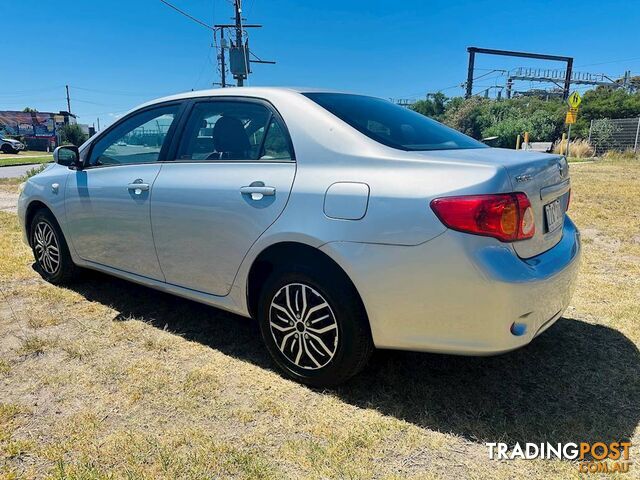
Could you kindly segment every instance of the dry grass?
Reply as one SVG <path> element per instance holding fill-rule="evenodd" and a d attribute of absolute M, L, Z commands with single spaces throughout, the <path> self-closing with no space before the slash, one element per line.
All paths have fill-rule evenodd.
<path fill-rule="evenodd" d="M 588 140 L 580 139 L 569 142 L 569 152 L 571 157 L 580 159 L 591 158 L 595 155 L 595 150 Z M 553 153 L 560 154 L 565 154 L 567 151 L 567 143 L 566 139 L 556 141 L 553 146 Z"/>
<path fill-rule="evenodd" d="M 90 274 L 71 288 L 56 288 L 41 281 L 31 268 L 31 253 L 22 245 L 15 215 L 0 214 L 0 478 L 376 478 L 450 478 L 454 479 L 579 478 L 576 466 L 568 461 L 498 462 L 488 460 L 483 441 L 531 442 L 608 441 L 629 439 L 639 445 L 640 397 L 640 329 L 640 164 L 620 161 L 573 165 L 574 192 L 570 212 L 584 233 L 584 261 L 577 291 L 565 318 L 525 349 L 498 357 L 472 358 L 380 351 L 364 373 L 335 391 L 315 391 L 286 380 L 274 372 L 251 321 L 102 275 Z M 639 465 L 622 478 L 638 478 Z M 637 464 L 637 446 L 631 454 Z"/>
<path fill-rule="evenodd" d="M 640 152 L 636 152 L 630 149 L 623 151 L 619 151 L 611 150 L 604 153 L 603 158 L 607 160 L 640 160 Z"/>

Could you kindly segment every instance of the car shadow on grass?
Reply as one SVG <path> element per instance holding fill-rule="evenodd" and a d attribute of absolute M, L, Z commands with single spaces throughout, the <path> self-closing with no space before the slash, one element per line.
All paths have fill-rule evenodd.
<path fill-rule="evenodd" d="M 458 435 L 475 442 L 495 441 L 518 442 L 567 442 L 626 441 L 632 436 L 640 418 L 640 353 L 634 344 L 621 333 L 608 327 L 587 323 L 578 319 L 563 318 L 527 347 L 497 357 L 464 357 L 407 352 L 381 351 L 376 353 L 366 370 L 346 384 L 333 391 L 345 402 L 363 408 L 369 408 L 425 428 Z M 110 306 L 119 312 L 115 320 L 138 319 L 266 369 L 274 368 L 262 343 L 256 322 L 226 312 L 108 276 L 92 272 L 72 288 L 90 300 Z"/>

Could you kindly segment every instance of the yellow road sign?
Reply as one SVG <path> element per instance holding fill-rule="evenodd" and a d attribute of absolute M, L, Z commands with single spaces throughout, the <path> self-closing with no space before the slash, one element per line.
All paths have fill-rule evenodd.
<path fill-rule="evenodd" d="M 577 112 L 578 114 L 577 108 L 576 108 L 571 107 L 568 111 L 566 115 L 565 122 L 567 125 L 576 123 L 577 117 Z"/>
<path fill-rule="evenodd" d="M 577 91 L 575 91 L 568 97 L 568 101 L 569 105 L 573 108 L 577 108 L 580 105 L 581 101 L 581 97 Z"/>

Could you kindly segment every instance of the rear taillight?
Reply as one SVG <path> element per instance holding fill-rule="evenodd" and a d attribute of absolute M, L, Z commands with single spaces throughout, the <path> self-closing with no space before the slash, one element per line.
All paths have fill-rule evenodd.
<path fill-rule="evenodd" d="M 436 198 L 431 203 L 431 207 L 443 224 L 452 229 L 478 235 L 494 237 L 503 242 L 510 242 L 527 239 L 533 237 L 535 233 L 535 223 L 533 211 L 525 193 L 509 193 L 504 194 L 474 195 Z"/>

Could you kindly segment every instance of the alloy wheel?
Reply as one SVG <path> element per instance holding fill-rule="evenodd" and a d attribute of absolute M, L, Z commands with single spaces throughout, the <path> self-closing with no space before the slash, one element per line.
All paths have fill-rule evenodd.
<path fill-rule="evenodd" d="M 41 268 L 48 274 L 53 275 L 57 272 L 60 266 L 60 248 L 54 231 L 51 225 L 47 222 L 41 221 L 35 225 L 33 236 L 33 244 L 36 260 Z"/>
<path fill-rule="evenodd" d="M 284 356 L 288 360 L 298 367 L 308 370 L 316 370 L 325 366 L 334 358 L 338 346 L 339 330 L 335 316 L 327 300 L 316 290 L 308 285 L 300 283 L 291 283 L 280 288 L 271 301 L 269 312 L 269 322 L 270 330 L 277 347 Z"/>

